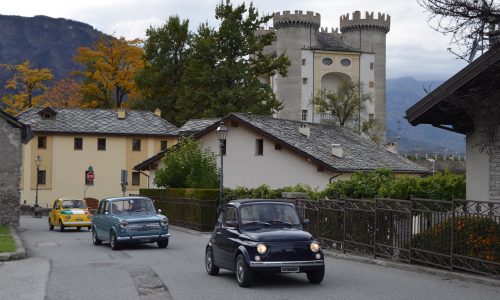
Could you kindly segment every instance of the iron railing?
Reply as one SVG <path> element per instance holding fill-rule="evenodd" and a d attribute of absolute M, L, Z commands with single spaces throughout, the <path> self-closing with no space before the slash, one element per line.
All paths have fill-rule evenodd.
<path fill-rule="evenodd" d="M 445 201 L 414 198 L 410 200 L 386 199 L 350 199 L 313 201 L 302 199 L 293 200 L 302 218 L 311 220 L 306 228 L 318 238 L 324 247 L 345 252 L 351 252 L 399 261 L 405 263 L 418 263 L 453 270 L 458 269 L 488 275 L 500 276 L 500 203 L 492 202 L 459 200 Z"/>

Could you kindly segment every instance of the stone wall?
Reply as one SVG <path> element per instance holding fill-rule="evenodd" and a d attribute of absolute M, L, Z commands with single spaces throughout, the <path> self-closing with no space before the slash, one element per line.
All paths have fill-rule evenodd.
<path fill-rule="evenodd" d="M 0 118 L 0 155 L 1 159 L 0 168 L 0 224 L 5 224 L 17 227 L 19 225 L 20 203 L 20 198 L 19 185 L 21 173 L 21 164 L 22 142 L 21 138 L 22 130 L 8 123 L 4 118 Z"/>
<path fill-rule="evenodd" d="M 489 159 L 489 189 L 490 201 L 500 202 L 500 125 L 496 130 L 495 145 L 490 148 Z"/>

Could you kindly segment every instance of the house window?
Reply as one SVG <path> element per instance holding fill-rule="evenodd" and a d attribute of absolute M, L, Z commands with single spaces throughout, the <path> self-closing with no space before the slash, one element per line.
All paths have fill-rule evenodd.
<path fill-rule="evenodd" d="M 97 143 L 97 150 L 101 151 L 105 151 L 106 149 L 106 139 L 104 138 L 98 138 Z"/>
<path fill-rule="evenodd" d="M 221 155 L 225 156 L 226 154 L 227 144 L 227 140 L 222 140 L 222 146 L 220 150 L 221 154 Z"/>
<path fill-rule="evenodd" d="M 46 183 L 46 171 L 44 170 L 38 170 L 37 175 L 37 180 L 38 184 L 45 185 Z"/>
<path fill-rule="evenodd" d="M 46 112 L 42 113 L 42 119 L 52 119 L 53 115 L 49 112 Z"/>
<path fill-rule="evenodd" d="M 306 59 L 302 59 L 302 65 L 306 65 Z"/>
<path fill-rule="evenodd" d="M 83 138 L 74 138 L 74 150 L 82 150 L 83 148 Z"/>
<path fill-rule="evenodd" d="M 372 81 L 369 82 L 369 87 L 372 88 L 374 87 L 374 82 Z"/>
<path fill-rule="evenodd" d="M 239 125 L 240 124 L 236 121 L 232 120 L 231 123 L 231 127 L 238 127 Z"/>
<path fill-rule="evenodd" d="M 303 84 L 307 84 L 307 78 L 302 78 Z"/>
<path fill-rule="evenodd" d="M 275 150 L 281 150 L 282 148 L 283 147 L 279 144 L 275 144 Z"/>
<path fill-rule="evenodd" d="M 163 151 L 167 149 L 168 145 L 167 141 L 166 140 L 162 140 L 160 143 L 160 151 Z"/>
<path fill-rule="evenodd" d="M 132 185 L 140 185 L 140 172 L 132 172 Z"/>
<path fill-rule="evenodd" d="M 256 139 L 256 155 L 263 155 L 263 139 Z"/>
<path fill-rule="evenodd" d="M 301 120 L 303 121 L 307 121 L 307 115 L 308 111 L 306 110 L 302 110 L 301 113 Z"/>
<path fill-rule="evenodd" d="M 38 139 L 38 149 L 46 149 L 47 139 L 45 136 L 39 136 Z"/>
<path fill-rule="evenodd" d="M 141 151 L 141 139 L 132 139 L 132 151 Z"/>
<path fill-rule="evenodd" d="M 370 70 L 373 70 L 374 68 L 374 63 L 372 63 L 374 62 L 370 63 Z"/>
<path fill-rule="evenodd" d="M 322 166 L 317 166 L 317 172 L 323 172 L 324 171 L 324 167 Z"/>

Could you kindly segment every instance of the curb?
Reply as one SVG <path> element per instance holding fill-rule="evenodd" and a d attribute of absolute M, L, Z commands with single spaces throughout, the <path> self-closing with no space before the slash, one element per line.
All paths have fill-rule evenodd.
<path fill-rule="evenodd" d="M 471 282 L 479 284 L 500 287 L 500 277 L 497 278 L 485 277 L 477 275 L 466 273 L 453 272 L 451 271 L 412 264 L 406 264 L 388 260 L 384 260 L 348 254 L 338 253 L 328 250 L 322 249 L 325 255 L 336 259 L 340 259 L 362 263 L 364 263 L 408 271 L 429 274 L 446 278 L 447 279 L 452 279 Z"/>
<path fill-rule="evenodd" d="M 175 225 L 170 224 L 169 227 L 175 230 L 180 231 L 191 234 L 200 236 L 209 235 L 213 232 L 212 231 L 208 231 L 204 232 L 205 231 L 199 231 L 192 229 Z"/>
<path fill-rule="evenodd" d="M 5 253 L 0 254 L 0 261 L 18 260 L 26 257 L 26 252 L 23 244 L 21 239 L 20 238 L 17 233 L 17 230 L 12 227 L 10 227 L 10 233 L 15 242 L 16 246 L 16 250 L 15 252 Z"/>

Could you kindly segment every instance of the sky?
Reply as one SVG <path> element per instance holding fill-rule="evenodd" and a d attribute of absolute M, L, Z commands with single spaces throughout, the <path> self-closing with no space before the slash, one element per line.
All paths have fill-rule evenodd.
<path fill-rule="evenodd" d="M 382 1 L 364 0 L 254 0 L 253 5 L 263 14 L 289 10 L 312 11 L 321 15 L 321 27 L 338 28 L 340 16 L 357 10 L 364 11 L 389 14 L 391 18 L 391 29 L 387 36 L 387 78 L 412 77 L 418 80 L 426 81 L 447 79 L 466 65 L 465 61 L 459 60 L 447 50 L 450 38 L 434 31 L 428 24 L 428 14 L 417 4 L 416 0 L 386 0 Z M 129 39 L 145 37 L 146 28 L 157 27 L 165 24 L 169 16 L 177 15 L 182 19 L 189 19 L 191 31 L 196 31 L 200 23 L 207 22 L 214 27 L 218 24 L 214 17 L 216 6 L 221 0 L 44 0 L 17 0 L 13 1 L 1 1 L 0 14 L 27 16 L 44 15 L 56 18 L 64 18 L 84 22 L 105 33 Z M 250 1 L 232 0 L 233 5 L 243 2 L 248 4 Z"/>

